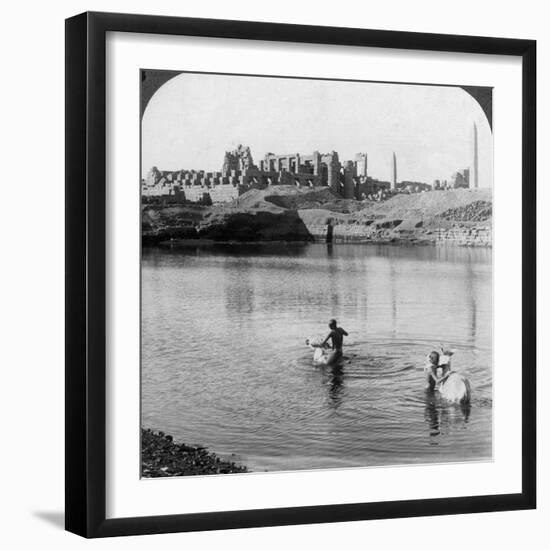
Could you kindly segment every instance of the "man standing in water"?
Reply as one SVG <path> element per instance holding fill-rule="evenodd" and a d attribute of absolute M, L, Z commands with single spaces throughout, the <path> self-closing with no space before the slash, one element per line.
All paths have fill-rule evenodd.
<path fill-rule="evenodd" d="M 331 330 L 329 334 L 322 343 L 321 347 L 323 347 L 328 341 L 330 338 L 332 345 L 332 350 L 329 354 L 327 364 L 332 364 L 339 360 L 343 355 L 343 337 L 349 334 L 342 328 L 337 326 L 337 322 L 334 318 L 329 321 L 329 327 Z"/>

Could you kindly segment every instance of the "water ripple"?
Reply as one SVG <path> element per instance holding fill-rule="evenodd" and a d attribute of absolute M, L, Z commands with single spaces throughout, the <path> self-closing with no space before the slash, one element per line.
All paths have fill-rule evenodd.
<path fill-rule="evenodd" d="M 146 251 L 143 258 L 142 363 L 142 423 L 169 433 L 186 442 L 207 445 L 220 454 L 236 454 L 253 470 L 341 467 L 485 459 L 491 458 L 492 441 L 491 268 L 490 251 L 453 251 L 452 255 L 430 248 L 413 250 L 375 247 L 310 245 L 290 247 L 216 247 L 207 251 Z M 470 408 L 448 406 L 424 391 L 426 354 L 442 344 L 454 347 L 453 368 L 469 378 L 474 389 Z M 327 330 L 326 321 L 335 316 L 349 333 L 345 347 L 346 359 L 340 368 L 314 366 L 304 339 Z"/>

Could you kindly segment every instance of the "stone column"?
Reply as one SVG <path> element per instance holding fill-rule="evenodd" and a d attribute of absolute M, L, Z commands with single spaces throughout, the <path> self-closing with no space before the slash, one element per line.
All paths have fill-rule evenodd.
<path fill-rule="evenodd" d="M 357 175 L 367 177 L 367 160 L 368 158 L 367 153 L 360 153 L 356 156 L 357 162 Z"/>
<path fill-rule="evenodd" d="M 473 158 L 472 175 L 471 173 L 472 179 L 472 183 L 474 188 L 478 188 L 479 184 L 478 163 L 478 135 L 477 126 L 474 121 L 473 128 Z"/>
<path fill-rule="evenodd" d="M 313 155 L 313 174 L 317 176 L 318 175 L 320 175 L 321 171 L 321 157 L 319 152 L 314 150 Z"/>
<path fill-rule="evenodd" d="M 327 165 L 327 183 L 329 187 L 333 189 L 337 194 L 339 191 L 339 184 L 340 168 L 340 164 L 337 153 L 333 151 L 330 155 L 328 164 Z"/>
<path fill-rule="evenodd" d="M 351 161 L 346 161 L 344 165 L 344 198 L 349 199 L 353 199 L 355 196 L 355 185 L 353 177 L 354 169 L 354 163 Z"/>

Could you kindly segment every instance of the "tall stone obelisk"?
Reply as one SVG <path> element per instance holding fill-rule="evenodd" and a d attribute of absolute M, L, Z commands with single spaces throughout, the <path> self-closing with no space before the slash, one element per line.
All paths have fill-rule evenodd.
<path fill-rule="evenodd" d="M 397 169 L 396 156 L 395 152 L 393 152 L 392 163 L 392 175 L 391 186 L 391 190 L 395 190 L 396 189 L 397 179 Z"/>
<path fill-rule="evenodd" d="M 473 124 L 473 163 L 471 176 L 471 180 L 474 188 L 478 188 L 479 184 L 478 165 L 478 135 L 477 126 L 475 122 Z"/>

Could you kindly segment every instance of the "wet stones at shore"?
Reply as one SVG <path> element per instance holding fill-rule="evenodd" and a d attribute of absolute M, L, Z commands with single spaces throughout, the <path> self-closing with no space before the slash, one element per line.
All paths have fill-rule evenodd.
<path fill-rule="evenodd" d="M 196 447 L 174 443 L 173 437 L 162 432 L 155 432 L 149 429 L 142 429 L 141 447 L 142 451 L 142 476 L 151 478 L 190 475 L 203 475 L 237 473 L 243 473 L 248 471 L 246 467 L 220 458 L 213 453 L 202 447 Z"/>

